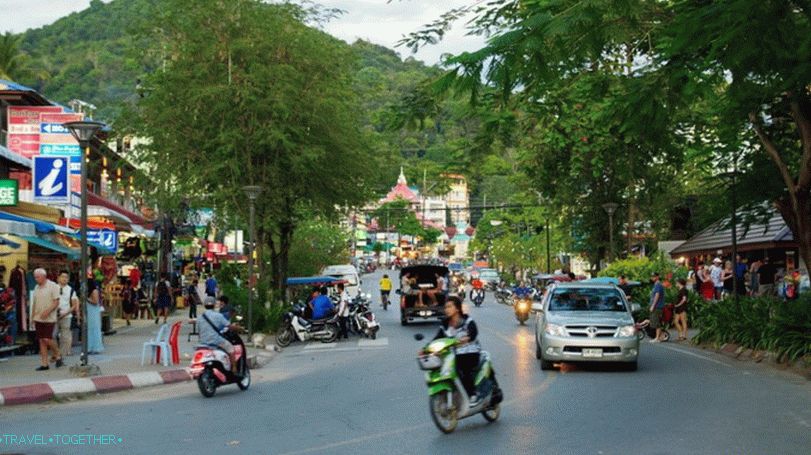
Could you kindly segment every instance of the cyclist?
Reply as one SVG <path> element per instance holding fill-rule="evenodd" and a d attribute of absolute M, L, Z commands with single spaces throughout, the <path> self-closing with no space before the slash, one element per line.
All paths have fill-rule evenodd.
<path fill-rule="evenodd" d="M 379 286 L 381 295 L 381 302 L 385 309 L 389 301 L 389 295 L 392 289 L 392 282 L 387 274 L 384 274 L 379 282 Z"/>

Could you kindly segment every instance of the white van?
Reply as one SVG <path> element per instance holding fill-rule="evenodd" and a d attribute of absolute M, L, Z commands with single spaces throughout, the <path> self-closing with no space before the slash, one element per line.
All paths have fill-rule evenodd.
<path fill-rule="evenodd" d="M 324 268 L 321 272 L 321 276 L 330 276 L 347 281 L 344 289 L 349 293 L 350 297 L 355 298 L 360 291 L 361 280 L 356 268 L 353 265 L 348 264 L 344 265 L 331 265 Z"/>

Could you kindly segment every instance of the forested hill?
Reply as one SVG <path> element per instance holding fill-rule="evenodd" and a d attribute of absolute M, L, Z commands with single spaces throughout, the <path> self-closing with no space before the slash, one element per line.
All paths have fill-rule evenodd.
<path fill-rule="evenodd" d="M 148 55 L 151 27 L 160 22 L 153 17 L 160 12 L 160 0 L 115 0 L 109 3 L 93 0 L 89 8 L 62 18 L 52 24 L 25 32 L 19 47 L 31 58 L 29 75 L 17 81 L 36 89 L 50 99 L 62 103 L 78 99 L 94 104 L 98 109 L 94 116 L 105 121 L 114 121 L 127 99 L 136 96 L 137 80 L 145 73 L 153 70 L 161 55 Z M 465 114 L 459 103 L 446 101 L 437 106 L 418 124 L 398 118 L 396 112 L 423 81 L 438 74 L 440 70 L 412 58 L 403 58 L 393 50 L 364 41 L 357 41 L 351 45 L 358 55 L 356 90 L 373 146 L 381 153 L 391 156 L 392 167 L 381 170 L 381 191 L 385 182 L 395 181 L 400 164 L 406 164 L 406 171 L 412 181 L 419 180 L 426 171 L 430 178 L 446 170 L 463 171 L 467 163 L 454 158 L 465 145 L 459 141 L 466 132 L 463 121 Z"/>

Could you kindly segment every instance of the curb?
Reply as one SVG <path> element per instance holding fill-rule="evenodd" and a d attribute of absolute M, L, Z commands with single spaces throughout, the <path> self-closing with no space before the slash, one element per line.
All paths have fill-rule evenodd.
<path fill-rule="evenodd" d="M 714 352 L 739 361 L 765 364 L 774 369 L 793 373 L 811 381 L 811 358 L 807 361 L 803 359 L 799 359 L 792 363 L 782 362 L 773 352 L 748 349 L 737 345 L 733 343 L 727 343 L 719 346 L 708 343 L 694 344 L 690 343 L 689 346 L 704 350 Z"/>
<path fill-rule="evenodd" d="M 0 388 L 0 406 L 4 406 L 39 403 L 61 398 L 85 395 L 109 393 L 157 385 L 162 385 L 188 381 L 192 379 L 189 373 L 185 368 L 176 370 L 141 372 L 124 375 L 101 376 L 54 381 L 43 383 Z"/>

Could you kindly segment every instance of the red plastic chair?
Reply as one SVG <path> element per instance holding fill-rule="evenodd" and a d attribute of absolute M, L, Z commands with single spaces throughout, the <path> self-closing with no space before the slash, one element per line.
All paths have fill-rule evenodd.
<path fill-rule="evenodd" d="M 179 334 L 182 322 L 175 322 L 171 327 L 170 334 L 168 339 L 168 343 L 170 347 L 171 351 L 171 361 L 173 365 L 180 363 L 179 349 L 178 342 Z M 160 359 L 160 346 L 156 350 L 157 359 Z"/>

